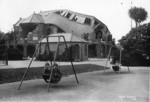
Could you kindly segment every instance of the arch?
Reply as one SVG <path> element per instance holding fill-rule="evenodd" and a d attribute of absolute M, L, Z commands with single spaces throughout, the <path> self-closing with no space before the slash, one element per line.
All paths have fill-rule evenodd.
<path fill-rule="evenodd" d="M 35 51 L 35 45 L 28 45 L 27 48 L 27 55 L 31 57 L 32 57 Z"/>
<path fill-rule="evenodd" d="M 96 39 L 102 39 L 102 32 L 103 31 L 100 30 L 96 31 Z"/>
<path fill-rule="evenodd" d="M 73 57 L 74 61 L 76 61 L 80 60 L 80 48 L 79 44 L 75 44 L 73 48 Z"/>
<path fill-rule="evenodd" d="M 88 47 L 88 53 L 89 51 L 88 56 L 90 58 L 96 58 L 97 56 L 97 51 L 96 53 L 97 48 L 96 50 L 96 44 L 89 44 Z"/>

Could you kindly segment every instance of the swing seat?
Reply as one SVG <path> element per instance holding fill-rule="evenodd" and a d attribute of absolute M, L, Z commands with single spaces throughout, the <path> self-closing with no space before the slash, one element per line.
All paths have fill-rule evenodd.
<path fill-rule="evenodd" d="M 120 67 L 118 66 L 112 66 L 113 71 L 120 71 Z"/>
<path fill-rule="evenodd" d="M 52 83 L 56 84 L 60 81 L 62 77 L 62 72 L 61 74 L 60 70 L 56 69 L 58 70 L 53 70 L 51 81 L 50 83 Z M 49 83 L 50 74 L 46 74 L 48 73 L 44 74 L 46 73 L 43 74 L 43 78 L 47 84 L 48 83 Z"/>

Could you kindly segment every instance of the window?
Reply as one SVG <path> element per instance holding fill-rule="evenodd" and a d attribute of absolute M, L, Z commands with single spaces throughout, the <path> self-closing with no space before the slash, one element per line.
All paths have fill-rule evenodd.
<path fill-rule="evenodd" d="M 95 20 L 94 25 L 95 27 L 99 22 Z"/>
<path fill-rule="evenodd" d="M 102 31 L 98 30 L 100 31 L 97 31 L 96 35 L 96 39 L 102 39 Z"/>
<path fill-rule="evenodd" d="M 86 18 L 84 22 L 84 24 L 92 25 L 91 24 L 91 19 L 90 18 Z"/>
<path fill-rule="evenodd" d="M 75 15 L 71 14 L 71 17 L 70 15 L 69 20 L 72 20 L 73 19 Z"/>
<path fill-rule="evenodd" d="M 57 11 L 54 13 L 60 14 L 63 12 L 61 11 Z"/>
<path fill-rule="evenodd" d="M 62 12 L 61 15 L 64 16 L 66 15 L 66 12 Z"/>
<path fill-rule="evenodd" d="M 68 12 L 66 16 L 66 18 L 70 18 L 71 14 L 71 13 Z"/>
<path fill-rule="evenodd" d="M 107 40 L 108 42 L 112 41 L 112 35 L 108 35 L 108 39 Z"/>
<path fill-rule="evenodd" d="M 75 16 L 77 17 L 77 21 L 76 22 L 84 24 L 85 18 L 80 16 Z"/>
<path fill-rule="evenodd" d="M 72 21 L 77 21 L 77 19 L 76 14 L 72 19 Z"/>

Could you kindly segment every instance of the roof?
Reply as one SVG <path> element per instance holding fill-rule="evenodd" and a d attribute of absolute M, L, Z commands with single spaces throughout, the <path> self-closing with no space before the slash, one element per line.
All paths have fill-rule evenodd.
<path fill-rule="evenodd" d="M 45 19 L 45 23 L 48 24 L 55 24 L 56 25 L 63 30 L 68 33 L 72 33 L 72 32 L 76 34 L 80 35 L 84 33 L 88 33 L 92 31 L 92 26 L 82 24 L 72 21 L 71 21 L 68 19 L 62 16 L 55 13 L 52 13 L 46 16 L 48 17 Z"/>
<path fill-rule="evenodd" d="M 59 10 L 55 10 L 45 11 L 40 11 L 39 14 L 43 16 L 44 15 L 46 15 L 54 13 L 58 11 L 63 11 L 67 12 L 80 16 L 84 17 L 88 17 L 92 19 L 96 18 L 95 17 L 90 15 L 83 14 L 75 12 L 70 10 L 64 9 L 57 9 Z"/>
<path fill-rule="evenodd" d="M 21 22 L 21 24 L 28 23 L 44 23 L 44 19 L 43 19 L 42 15 L 40 15 L 35 13 L 33 14 Z"/>
<path fill-rule="evenodd" d="M 23 22 L 25 19 L 20 18 L 19 21 L 16 21 L 18 22 L 13 25 L 15 26 L 19 26 L 19 24 Z"/>
<path fill-rule="evenodd" d="M 91 20 L 96 20 L 100 23 L 99 24 L 104 26 L 107 27 L 106 25 L 93 16 L 83 14 L 79 13 L 64 9 L 60 9 L 60 10 L 42 11 L 41 10 L 38 14 L 34 13 L 30 16 L 22 21 L 17 23 L 18 24 L 35 23 L 36 23 L 53 24 L 57 26 L 64 31 L 68 33 L 74 33 L 80 36 L 83 34 L 88 33 L 94 33 L 92 32 L 94 28 L 93 27 L 93 23 L 95 22 L 91 21 L 91 23 L 89 24 L 85 24 L 85 19 L 90 18 Z M 68 19 L 65 14 L 64 16 L 62 13 L 67 12 L 66 13 L 66 14 L 71 13 L 71 15 Z M 77 16 L 78 19 L 75 21 L 72 19 L 75 17 Z M 63 12 L 60 14 L 58 14 L 58 12 L 62 12 L 61 11 Z"/>
<path fill-rule="evenodd" d="M 79 13 L 69 10 L 65 9 L 61 10 L 57 10 L 60 11 L 64 11 L 69 12 L 76 15 L 84 17 L 90 17 L 88 18 L 94 19 L 95 17 L 90 15 Z"/>
<path fill-rule="evenodd" d="M 51 42 L 58 42 L 58 36 L 60 36 L 60 42 L 64 42 L 63 35 L 64 37 L 67 43 L 68 42 L 74 42 L 87 43 L 87 41 L 86 41 L 80 37 L 74 34 L 68 33 L 55 33 L 57 34 L 53 34 L 49 35 L 48 41 Z M 45 37 L 41 42 L 44 43 L 48 42 L 47 41 Z"/>

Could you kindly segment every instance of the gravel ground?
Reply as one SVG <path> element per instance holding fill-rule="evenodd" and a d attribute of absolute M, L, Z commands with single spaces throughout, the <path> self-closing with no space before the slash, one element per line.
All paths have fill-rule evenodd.
<path fill-rule="evenodd" d="M 18 86 L 21 83 L 15 82 L 16 83 L 2 84 L 0 86 L 0 101 L 3 102 L 46 102 L 44 101 L 53 102 L 149 102 L 149 72 L 150 71 L 148 67 L 130 67 L 131 71 L 130 73 L 128 72 L 126 67 L 122 67 L 121 73 L 114 72 L 110 69 L 111 70 L 106 70 L 106 72 L 100 71 L 90 72 L 78 74 L 79 84 L 77 84 L 74 75 L 71 75 L 67 77 L 63 77 L 61 81 L 56 85 L 51 85 L 49 92 L 47 92 L 47 84 L 41 79 L 26 81 L 25 80 L 22 86 L 20 91 L 17 90 Z"/>

